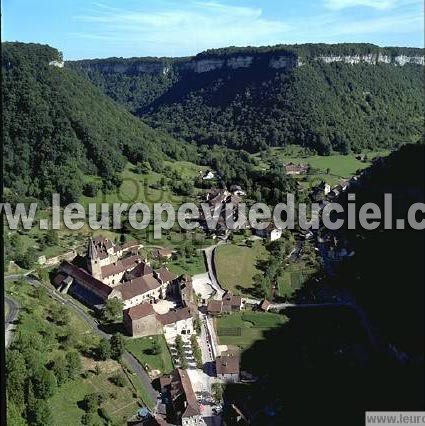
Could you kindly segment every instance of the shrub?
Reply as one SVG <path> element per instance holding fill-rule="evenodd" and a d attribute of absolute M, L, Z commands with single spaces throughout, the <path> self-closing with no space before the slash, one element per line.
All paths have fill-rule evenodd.
<path fill-rule="evenodd" d="M 111 382 L 120 387 L 124 387 L 126 385 L 127 381 L 124 375 L 122 374 L 118 374 L 116 375 L 111 377 L 110 380 Z"/>

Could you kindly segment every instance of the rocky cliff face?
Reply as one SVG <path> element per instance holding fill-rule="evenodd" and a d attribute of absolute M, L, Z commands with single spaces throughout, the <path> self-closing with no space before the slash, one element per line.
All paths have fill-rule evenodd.
<path fill-rule="evenodd" d="M 340 62 L 353 65 L 363 63 L 374 65 L 381 63 L 392 64 L 400 66 L 407 64 L 425 65 L 425 57 L 401 55 L 393 56 L 380 53 L 376 53 L 353 55 L 322 55 L 311 57 L 303 57 L 295 55 L 275 53 L 271 55 L 235 55 L 227 57 L 193 58 L 187 60 L 169 59 L 161 59 L 145 61 L 142 57 L 138 60 L 125 60 L 108 62 L 108 59 L 70 62 L 71 66 L 88 70 L 94 70 L 106 73 L 132 73 L 167 74 L 172 70 L 184 73 L 188 72 L 203 73 L 218 70 L 226 70 L 247 69 L 256 66 L 263 66 L 278 70 L 282 69 L 290 70 L 300 66 L 310 61 L 321 61 L 327 63 Z"/>
<path fill-rule="evenodd" d="M 380 54 L 367 54 L 363 55 L 351 55 L 339 56 L 335 55 L 327 56 L 319 56 L 313 59 L 327 63 L 340 62 L 351 64 L 367 63 L 374 65 L 381 63 L 393 64 L 402 66 L 409 63 L 412 64 L 425 65 L 425 57 L 421 56 L 412 56 L 400 55 L 392 57 L 392 56 Z"/>

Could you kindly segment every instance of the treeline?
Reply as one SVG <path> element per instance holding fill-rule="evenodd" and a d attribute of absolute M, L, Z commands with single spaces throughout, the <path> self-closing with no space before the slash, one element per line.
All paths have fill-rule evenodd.
<path fill-rule="evenodd" d="M 98 88 L 71 70 L 50 66 L 49 61 L 61 60 L 61 54 L 51 47 L 34 44 L 14 43 L 2 43 L 2 58 L 3 132 L 4 184 L 7 189 L 6 195 L 13 200 L 31 197 L 48 201 L 53 192 L 60 192 L 63 202 L 76 201 L 83 191 L 85 174 L 102 176 L 104 189 L 109 190 L 120 184 L 119 174 L 127 162 L 148 161 L 154 169 L 165 158 L 187 159 L 193 157 L 193 150 L 188 143 L 184 146 L 165 134 L 151 129 L 101 92 Z"/>
<path fill-rule="evenodd" d="M 314 43 L 288 45 L 282 44 L 271 46 L 251 47 L 253 46 L 241 47 L 232 46 L 224 48 L 209 49 L 196 55 L 196 58 L 225 57 L 238 55 L 274 54 L 284 54 L 293 55 L 305 59 L 323 55 L 360 55 L 373 53 L 394 56 L 400 55 L 415 56 L 424 54 L 424 50 L 420 48 L 400 47 L 380 47 L 376 45 L 368 43 L 340 43 L 336 44 Z"/>

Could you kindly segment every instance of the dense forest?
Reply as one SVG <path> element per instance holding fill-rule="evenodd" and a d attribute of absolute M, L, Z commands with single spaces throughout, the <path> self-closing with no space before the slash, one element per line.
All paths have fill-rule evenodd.
<path fill-rule="evenodd" d="M 250 54 L 258 57 L 250 67 L 238 69 L 223 68 L 201 73 L 189 73 L 181 69 L 175 59 L 157 58 L 156 63 L 167 67 L 167 72 L 147 73 L 137 71 L 135 57 L 128 60 L 117 58 L 69 63 L 71 67 L 89 79 L 106 93 L 154 127 L 163 129 L 175 136 L 206 145 L 219 145 L 253 152 L 270 147 L 295 143 L 311 148 L 324 155 L 334 151 L 346 153 L 379 148 L 392 148 L 418 139 L 422 131 L 424 112 L 422 66 L 411 64 L 400 66 L 382 63 L 376 65 L 333 63 L 328 64 L 310 59 L 322 55 L 387 55 L 393 59 L 396 55 L 423 55 L 423 50 L 406 48 L 381 48 L 368 44 L 351 44 L 329 45 L 278 46 L 263 48 L 232 48 L 209 50 L 198 55 L 191 60 L 222 58 Z M 264 59 L 278 53 L 291 57 L 301 57 L 305 65 L 288 70 L 270 68 Z M 101 67 L 109 62 L 128 66 L 123 73 Z M 155 62 L 154 58 L 148 58 L 150 62 Z"/>
<path fill-rule="evenodd" d="M 119 184 L 119 174 L 128 160 L 134 162 L 149 162 L 153 169 L 160 166 L 164 158 L 186 159 L 194 157 L 194 146 L 179 143 L 164 133 L 153 130 L 105 95 L 97 88 L 72 70 L 49 65 L 50 61 L 61 61 L 61 55 L 56 49 L 38 44 L 2 43 L 2 60 L 3 132 L 4 184 L 12 198 L 32 197 L 44 200 L 50 199 L 52 192 L 60 192 L 64 201 L 75 201 L 82 193 L 84 182 L 84 174 L 94 174 L 102 177 L 105 191 Z"/>
<path fill-rule="evenodd" d="M 247 152 L 232 150 L 226 147 L 211 148 L 178 141 L 160 130 L 152 129 L 71 69 L 52 66 L 48 62 L 61 59 L 60 53 L 53 48 L 36 44 L 4 43 L 2 61 L 3 73 L 4 137 L 4 172 L 6 192 L 9 201 L 22 200 L 26 197 L 49 201 L 53 191 L 59 192 L 64 202 L 76 201 L 85 188 L 85 175 L 97 175 L 102 177 L 104 191 L 111 190 L 120 184 L 120 173 L 127 161 L 137 164 L 149 164 L 148 170 L 162 172 L 164 159 L 186 160 L 217 169 L 223 181 L 228 185 L 237 184 L 242 185 L 252 194 L 258 193 L 263 200 L 278 200 L 287 191 L 295 187 L 294 181 L 279 170 L 262 173 L 256 171 L 254 161 Z M 129 94 L 135 89 L 129 86 Z M 146 82 L 150 76 L 144 75 Z"/>

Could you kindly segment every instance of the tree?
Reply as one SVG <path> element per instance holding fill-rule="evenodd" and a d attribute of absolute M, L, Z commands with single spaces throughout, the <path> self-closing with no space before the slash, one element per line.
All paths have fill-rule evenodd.
<path fill-rule="evenodd" d="M 31 379 L 32 385 L 33 383 L 34 395 L 39 399 L 47 399 L 53 395 L 57 387 L 57 382 L 54 373 L 43 366 L 43 367 L 33 372 L 33 375 Z"/>
<path fill-rule="evenodd" d="M 24 402 L 25 383 L 27 372 L 25 360 L 23 355 L 20 351 L 16 350 L 10 350 L 7 352 L 6 363 L 6 371 L 7 389 L 8 397 L 18 406 L 22 406 Z"/>
<path fill-rule="evenodd" d="M 36 400 L 33 410 L 32 410 L 30 418 L 28 419 L 30 424 L 34 426 L 46 426 L 53 425 L 53 420 L 51 411 L 47 401 L 43 400 Z"/>
<path fill-rule="evenodd" d="M 66 382 L 68 379 L 68 372 L 67 363 L 63 355 L 59 355 L 55 358 L 52 369 L 57 381 L 57 383 L 59 386 Z"/>
<path fill-rule="evenodd" d="M 22 255 L 18 255 L 18 256 L 16 260 L 17 262 L 22 268 L 27 269 L 31 269 L 34 265 L 36 262 L 38 258 L 37 251 L 32 247 L 31 247 Z"/>
<path fill-rule="evenodd" d="M 86 394 L 83 401 L 85 411 L 93 413 L 95 411 L 99 404 L 98 399 L 98 394 L 94 393 L 89 393 L 91 394 Z"/>
<path fill-rule="evenodd" d="M 83 193 L 85 196 L 90 197 L 96 197 L 97 193 L 98 193 L 99 189 L 98 185 L 95 183 L 86 183 L 84 186 Z"/>
<path fill-rule="evenodd" d="M 103 318 L 108 321 L 113 321 L 122 318 L 123 306 L 123 302 L 114 296 L 113 298 L 107 300 L 103 312 Z"/>
<path fill-rule="evenodd" d="M 202 352 L 198 342 L 197 339 L 196 335 L 193 334 L 190 339 L 191 343 L 192 351 L 198 368 L 202 370 L 203 363 L 202 356 Z"/>
<path fill-rule="evenodd" d="M 81 419 L 81 424 L 83 425 L 92 426 L 94 423 L 95 415 L 94 417 L 94 412 L 88 412 L 84 413 Z"/>
<path fill-rule="evenodd" d="M 211 389 L 212 387 L 213 397 L 216 402 L 216 403 L 220 403 L 222 401 L 223 397 L 223 387 L 221 383 L 216 382 L 212 384 Z"/>
<path fill-rule="evenodd" d="M 47 246 L 54 246 L 59 244 L 59 239 L 57 230 L 53 229 L 49 229 L 46 233 L 44 237 L 44 241 Z"/>
<path fill-rule="evenodd" d="M 57 304 L 53 304 L 50 311 L 50 315 L 53 321 L 54 322 L 58 325 L 64 326 L 63 325 L 69 324 L 70 320 L 70 314 L 68 308 L 62 305 Z"/>
<path fill-rule="evenodd" d="M 125 386 L 127 382 L 125 377 L 123 374 L 119 373 L 110 378 L 111 382 L 120 387 L 124 387 Z"/>
<path fill-rule="evenodd" d="M 100 341 L 96 352 L 99 359 L 104 361 L 111 357 L 111 347 L 110 343 L 107 339 L 103 338 Z"/>
<path fill-rule="evenodd" d="M 76 377 L 80 374 L 82 368 L 81 359 L 80 355 L 75 351 L 71 351 L 66 353 L 65 358 L 67 365 L 68 378 L 73 379 Z"/>
<path fill-rule="evenodd" d="M 64 333 L 62 337 L 62 347 L 66 350 L 68 350 L 74 348 L 77 344 L 78 340 L 75 331 L 72 327 L 68 326 L 66 327 L 65 328 Z M 83 341 L 84 340 L 84 336 L 82 336 Z"/>
<path fill-rule="evenodd" d="M 201 321 L 198 315 L 193 321 L 195 331 L 199 336 L 201 333 Z"/>
<path fill-rule="evenodd" d="M 115 333 L 111 338 L 110 340 L 111 350 L 111 356 L 112 358 L 117 360 L 121 358 L 121 357 L 124 352 L 124 340 L 123 336 L 119 333 Z"/>
<path fill-rule="evenodd" d="M 157 339 L 154 338 L 152 342 L 151 353 L 153 355 L 157 355 L 161 354 L 162 350 L 161 346 L 157 340 Z"/>
<path fill-rule="evenodd" d="M 95 368 L 95 373 L 97 376 L 101 374 L 102 371 L 100 366 L 99 363 L 96 363 Z"/>
<path fill-rule="evenodd" d="M 37 287 L 34 287 L 34 294 L 36 298 L 42 302 L 46 301 L 47 299 L 47 292 L 46 288 L 42 285 L 38 285 Z M 47 279 L 47 275 L 46 270 L 40 267 L 39 267 L 36 272 L 38 277 L 40 281 L 46 281 Z"/>

